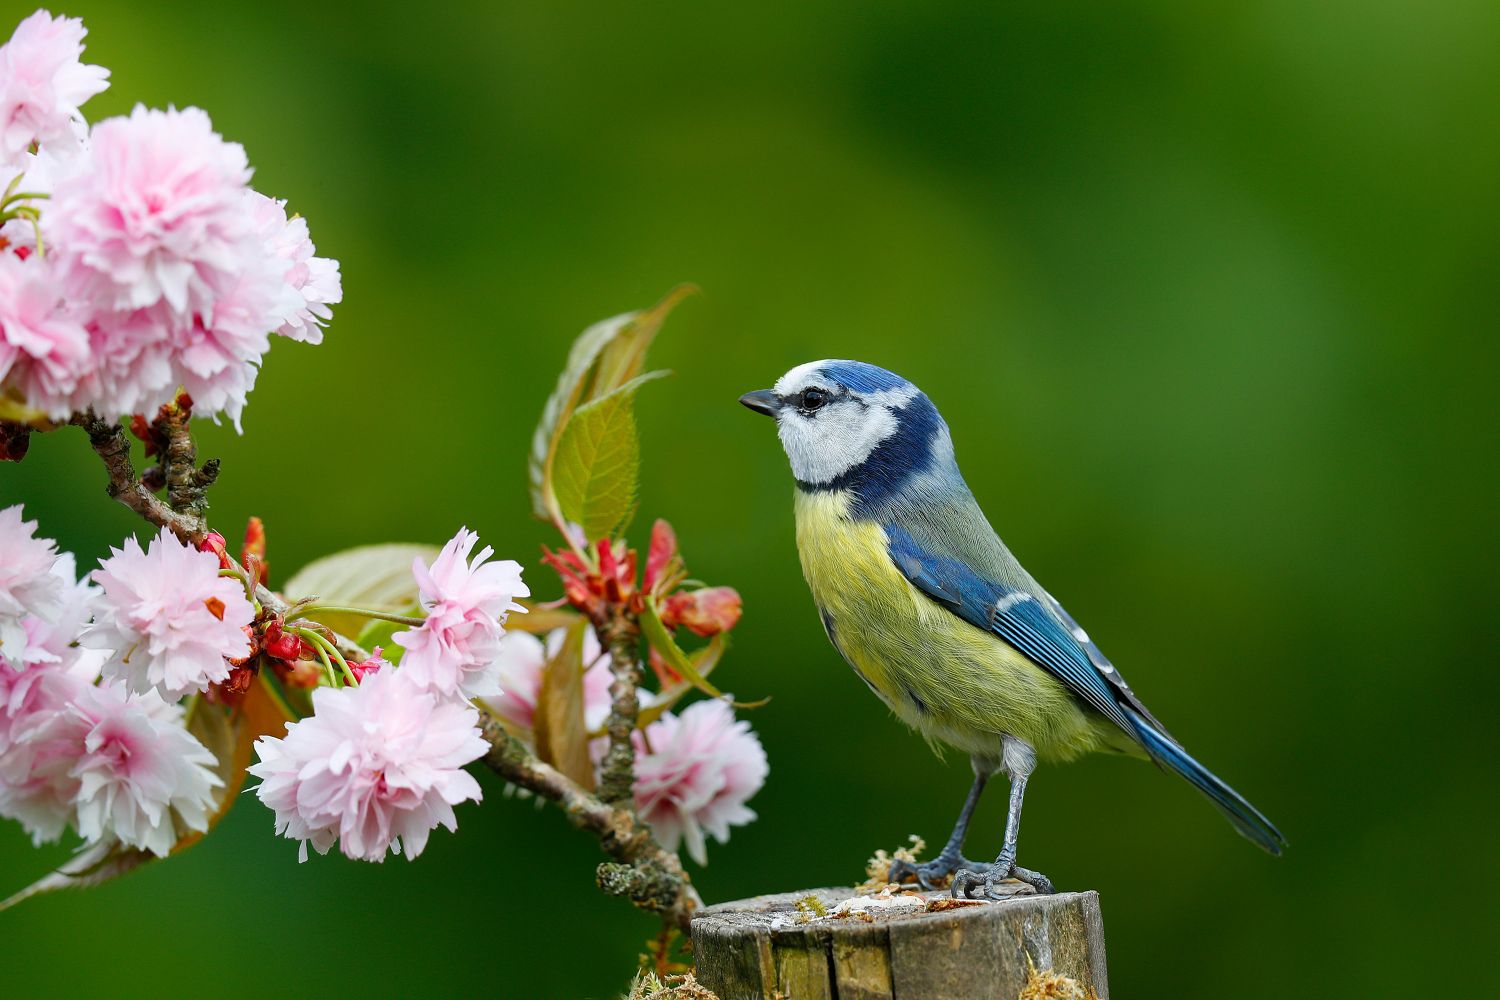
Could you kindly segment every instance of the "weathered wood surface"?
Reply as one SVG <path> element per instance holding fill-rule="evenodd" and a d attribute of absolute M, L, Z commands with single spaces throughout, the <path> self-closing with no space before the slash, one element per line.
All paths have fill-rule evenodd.
<path fill-rule="evenodd" d="M 1001 998 L 1018 1000 L 1033 970 L 1065 975 L 1077 981 L 1081 994 L 1108 1000 L 1103 928 L 1097 892 L 1032 895 L 1030 887 L 1015 884 L 1009 899 L 932 912 L 892 915 L 825 917 L 799 923 L 798 900 L 813 895 L 830 909 L 855 894 L 850 888 L 829 888 L 751 898 L 704 908 L 694 915 L 691 926 L 697 978 L 723 1000 L 767 1000 L 780 996 L 792 1000 L 936 1000 L 940 998 Z M 928 900 L 946 899 L 946 891 L 913 894 Z"/>

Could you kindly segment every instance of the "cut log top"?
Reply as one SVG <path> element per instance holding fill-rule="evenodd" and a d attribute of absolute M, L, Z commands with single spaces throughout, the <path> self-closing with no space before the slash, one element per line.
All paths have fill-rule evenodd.
<path fill-rule="evenodd" d="M 691 928 L 698 980 L 724 1000 L 783 997 L 787 1000 L 845 1000 L 969 998 L 1108 1000 L 1103 927 L 1095 891 L 1039 896 L 1022 883 L 1005 883 L 1012 896 L 997 902 L 954 901 L 943 891 L 857 896 L 852 888 L 826 888 L 758 897 L 706 907 L 694 915 Z M 799 905 L 810 896 L 818 902 Z"/>

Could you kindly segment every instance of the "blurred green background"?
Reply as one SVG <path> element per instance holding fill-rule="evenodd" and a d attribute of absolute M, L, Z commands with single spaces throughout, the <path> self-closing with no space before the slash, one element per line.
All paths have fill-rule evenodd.
<path fill-rule="evenodd" d="M 681 280 L 704 287 L 670 319 L 653 357 L 678 375 L 645 391 L 641 408 L 647 481 L 636 543 L 654 515 L 674 521 L 695 574 L 742 590 L 747 612 L 719 681 L 745 697 L 776 696 L 752 718 L 772 761 L 758 814 L 694 876 L 709 901 L 855 880 L 872 848 L 945 835 L 970 777 L 959 754 L 941 764 L 871 696 L 826 644 L 795 562 L 789 473 L 769 425 L 734 400 L 809 358 L 856 357 L 894 368 L 926 389 L 949 419 L 968 481 L 1011 547 L 1088 628 L 1176 736 L 1277 820 L 1293 846 L 1279 862 L 1249 847 L 1186 785 L 1133 761 L 1102 758 L 1040 772 L 1031 787 L 1022 858 L 1066 887 L 1101 891 L 1116 997 L 1416 996 L 1433 976 L 1477 976 L 1476 948 L 1494 932 L 1494 675 L 1482 630 L 1494 620 L 1495 296 L 1500 214 L 1500 8 L 1488 0 L 1227 4 L 800 3 L 758 5 L 457 3 L 354 8 L 277 1 L 251 5 L 71 3 L 90 29 L 88 57 L 113 69 L 113 88 L 87 106 L 96 120 L 136 103 L 199 105 L 250 152 L 258 186 L 307 216 L 320 251 L 342 260 L 346 298 L 321 348 L 277 343 L 246 414 L 244 435 L 205 426 L 201 449 L 225 462 L 212 516 L 232 538 L 250 513 L 265 517 L 276 576 L 340 547 L 385 540 L 442 541 L 465 523 L 529 570 L 541 596 L 558 592 L 535 560 L 546 532 L 529 518 L 523 465 L 532 427 L 573 334 L 599 318 L 650 303 Z M 486 774 L 487 798 L 414 864 L 315 858 L 304 866 L 250 798 L 200 847 L 96 891 L 38 899 L 0 917 L 0 981 L 7 996 L 492 994 L 519 997 L 612 997 L 625 986 L 654 921 L 592 887 L 597 846 L 551 811 L 506 798 Z M 25 464 L 0 469 L 0 504 L 22 499 L 46 532 L 90 560 L 139 525 L 102 495 L 102 471 L 75 429 L 37 437 Z M 0 828 L 0 891 L 18 889 L 68 852 L 38 851 L 9 823 Z M 982 805 L 970 853 L 998 849 L 1004 794 Z"/>

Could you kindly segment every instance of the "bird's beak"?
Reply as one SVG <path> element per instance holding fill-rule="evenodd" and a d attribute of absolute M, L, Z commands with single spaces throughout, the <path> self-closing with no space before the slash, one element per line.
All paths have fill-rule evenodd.
<path fill-rule="evenodd" d="M 739 402 L 748 408 L 759 413 L 774 417 L 778 414 L 781 404 L 780 400 L 772 390 L 758 390 L 746 394 L 740 397 Z"/>

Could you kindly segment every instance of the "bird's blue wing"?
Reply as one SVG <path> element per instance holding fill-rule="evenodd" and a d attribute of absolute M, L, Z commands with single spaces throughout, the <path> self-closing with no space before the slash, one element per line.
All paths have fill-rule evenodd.
<path fill-rule="evenodd" d="M 960 617 L 981 629 L 991 631 L 1062 682 L 1076 695 L 1134 737 L 1138 733 L 1121 703 L 1145 712 L 1117 672 L 1054 600 L 1015 565 L 1008 574 L 992 559 L 989 573 L 973 565 L 974 560 L 935 543 L 921 541 L 899 521 L 884 523 L 890 555 L 898 569 L 915 586 Z M 1014 561 L 995 538 L 994 545 L 1012 565 Z"/>

